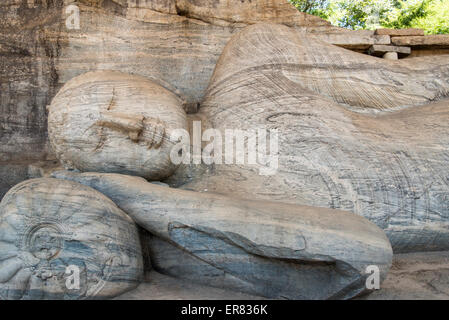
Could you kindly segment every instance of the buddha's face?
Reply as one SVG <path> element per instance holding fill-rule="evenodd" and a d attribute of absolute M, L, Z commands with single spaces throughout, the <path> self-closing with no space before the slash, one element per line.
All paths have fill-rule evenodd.
<path fill-rule="evenodd" d="M 172 174 L 176 167 L 170 160 L 170 152 L 174 144 L 170 139 L 172 130 L 187 128 L 187 122 L 181 99 L 163 87 L 145 78 L 112 71 L 89 72 L 73 79 L 64 86 L 49 106 L 49 135 L 52 146 L 57 156 L 65 167 L 82 171 L 113 172 L 140 176 L 153 180 L 159 180 Z"/>

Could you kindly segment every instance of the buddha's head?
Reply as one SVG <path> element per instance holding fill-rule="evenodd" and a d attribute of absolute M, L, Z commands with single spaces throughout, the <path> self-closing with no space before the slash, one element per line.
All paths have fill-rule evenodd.
<path fill-rule="evenodd" d="M 171 175 L 177 167 L 170 159 L 170 151 L 176 142 L 170 140 L 172 130 L 187 129 L 187 121 L 182 99 L 162 86 L 144 77 L 113 71 L 98 71 L 87 73 L 77 77 L 66 83 L 53 100 L 49 108 L 48 124 L 50 141 L 55 154 L 66 168 L 86 171 L 120 173 L 139 176 L 152 180 L 159 180 Z"/>

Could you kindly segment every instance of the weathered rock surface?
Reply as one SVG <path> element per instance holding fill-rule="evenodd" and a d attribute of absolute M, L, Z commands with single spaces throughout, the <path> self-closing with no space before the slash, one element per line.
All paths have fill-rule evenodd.
<path fill-rule="evenodd" d="M 98 71 L 84 74 L 69 81 L 57 94 L 49 107 L 48 127 L 51 144 L 57 157 L 66 168 L 83 171 L 112 172 L 141 176 L 148 179 L 157 180 L 170 176 L 176 168 L 170 158 L 170 153 L 176 141 L 170 141 L 172 130 L 187 129 L 187 119 L 183 106 L 184 102 L 172 92 L 152 81 L 140 76 L 130 75 L 115 71 Z"/>
<path fill-rule="evenodd" d="M 448 56 L 415 58 L 392 62 L 344 50 L 293 32 L 285 25 L 253 25 L 233 37 L 222 54 L 200 109 L 200 116 L 210 122 L 210 126 L 223 132 L 227 129 L 245 130 L 258 128 L 279 129 L 279 168 L 274 176 L 259 176 L 259 170 L 267 164 L 251 165 L 216 165 L 181 187 L 190 190 L 216 192 L 236 197 L 270 200 L 351 211 L 369 219 L 385 230 L 395 251 L 440 250 L 449 249 L 449 211 L 448 142 L 449 100 L 422 105 L 449 96 L 449 73 Z M 181 185 L 183 176 L 179 180 L 174 176 L 171 183 Z"/>
<path fill-rule="evenodd" d="M 0 201 L 10 188 L 11 188 L 15 185 L 23 181 L 28 179 L 28 163 L 24 164 L 18 163 L 0 163 Z"/>
<path fill-rule="evenodd" d="M 156 236 L 149 241 L 153 268 L 163 273 L 205 284 L 273 298 L 305 299 L 350 298 L 366 291 L 366 266 L 378 265 L 383 280 L 390 265 L 392 254 L 390 245 L 383 232 L 373 224 L 358 216 L 341 211 L 315 208 L 263 201 L 238 200 L 219 195 L 199 193 L 164 187 L 149 183 L 141 178 L 116 174 L 78 173 L 65 171 L 52 173 L 54 177 L 73 180 L 94 188 L 108 196 L 140 225 Z"/>
<path fill-rule="evenodd" d="M 0 299 L 82 299 L 111 298 L 136 287 L 143 277 L 142 255 L 136 226 L 128 216 L 124 213 L 109 199 L 95 190 L 74 182 L 45 178 L 25 181 L 11 189 L 3 199 L 0 205 Z M 79 272 L 79 288 L 68 288 L 67 283 L 76 284 L 76 280 L 69 279 L 69 275 L 74 274 L 76 268 Z"/>
<path fill-rule="evenodd" d="M 27 1 L 15 0 L 0 3 L 0 69 L 2 76 L 0 80 L 0 141 L 2 145 L 0 152 L 0 161 L 44 160 L 51 151 L 48 143 L 46 107 L 61 86 L 76 76 L 92 70 L 103 69 L 114 69 L 160 79 L 178 89 L 191 105 L 195 105 L 201 98 L 223 47 L 236 28 L 209 24 L 199 20 L 187 18 L 165 8 L 173 1 L 139 1 L 139 5 L 129 6 L 122 2 L 125 7 L 111 1 L 96 2 L 106 7 L 99 7 L 92 2 L 86 1 L 77 2 L 80 9 L 80 30 L 68 29 L 65 23 L 68 16 L 64 11 L 64 0 L 58 0 L 28 5 Z"/>
<path fill-rule="evenodd" d="M 429 35 L 425 36 L 412 36 L 396 37 L 392 37 L 391 40 L 392 44 L 397 45 L 404 46 L 408 46 L 422 48 L 431 47 L 435 49 L 440 48 L 440 49 L 449 48 L 449 35 Z"/>
<path fill-rule="evenodd" d="M 330 26 L 330 23 L 315 16 L 305 14 L 299 11 L 288 2 L 284 0 L 270 0 L 248 1 L 220 0 L 175 0 L 178 12 L 188 17 L 197 19 L 216 24 L 237 23 L 250 24 L 264 22 L 268 22 L 285 24 L 290 26 L 319 25 L 325 25 Z"/>
<path fill-rule="evenodd" d="M 437 49 L 436 49 L 431 46 L 430 46 L 426 48 L 413 48 L 412 52 L 411 53 L 408 57 L 409 58 L 421 57 L 426 56 L 445 55 L 449 55 L 449 48 Z"/>
<path fill-rule="evenodd" d="M 45 35 L 47 30 L 52 28 L 56 30 L 59 23 L 62 10 L 62 2 L 57 6 L 53 0 L 47 9 L 42 5 L 36 8 L 29 8 L 26 1 L 17 0 L 0 2 L 0 145 L 0 162 L 12 161 L 45 160 L 49 150 L 47 139 L 47 120 L 45 108 L 57 90 L 58 76 L 55 66 L 59 48 L 59 38 L 51 42 Z"/>

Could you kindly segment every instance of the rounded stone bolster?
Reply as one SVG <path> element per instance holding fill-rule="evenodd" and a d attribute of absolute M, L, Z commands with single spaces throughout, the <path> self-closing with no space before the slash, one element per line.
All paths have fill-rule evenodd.
<path fill-rule="evenodd" d="M 149 243 L 152 263 L 156 270 L 175 277 L 187 279 L 208 285 L 236 290 L 272 298 L 307 299 L 342 299 L 351 298 L 374 288 L 368 283 L 377 276 L 378 284 L 385 278 L 392 262 L 392 251 L 390 243 L 382 230 L 364 218 L 344 211 L 287 204 L 276 202 L 243 200 L 220 195 L 194 192 L 164 187 L 148 183 L 144 179 L 118 174 L 78 173 L 63 171 L 52 174 L 57 178 L 73 180 L 91 187 L 105 194 L 140 225 L 154 235 Z"/>
<path fill-rule="evenodd" d="M 57 179 L 43 178 L 28 180 L 15 186 L 5 195 L 0 204 L 0 299 L 24 300 L 57 299 L 93 299 L 112 298 L 136 287 L 143 278 L 143 269 L 142 254 L 137 230 L 133 221 L 109 199 L 99 192 L 88 187 L 75 182 Z"/>

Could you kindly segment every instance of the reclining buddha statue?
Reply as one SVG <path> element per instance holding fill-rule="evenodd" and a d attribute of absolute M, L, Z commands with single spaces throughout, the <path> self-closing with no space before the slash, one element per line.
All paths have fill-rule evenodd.
<path fill-rule="evenodd" d="M 367 291 L 366 282 L 372 265 L 379 269 L 381 281 L 385 278 L 391 263 L 392 251 L 449 250 L 449 149 L 448 113 L 449 75 L 448 56 L 414 58 L 390 61 L 355 53 L 320 41 L 295 29 L 275 24 L 255 24 L 234 35 L 223 51 L 197 114 L 186 115 L 183 106 L 185 102 L 170 85 L 140 76 L 105 70 L 86 73 L 67 82 L 49 105 L 48 125 L 50 141 L 55 154 L 68 171 L 53 172 L 53 181 L 67 180 L 98 191 L 111 200 L 136 223 L 151 233 L 149 243 L 152 266 L 162 273 L 208 285 L 227 288 L 273 298 L 308 299 L 352 298 Z M 195 124 L 200 120 L 204 130 L 213 129 L 224 137 L 227 130 L 275 130 L 278 138 L 275 173 L 259 174 L 268 165 L 265 160 L 254 163 L 173 163 L 173 149 L 180 144 L 179 130 L 195 134 Z M 0 218 L 12 209 L 7 205 L 0 207 Z M 164 181 L 170 187 L 156 184 L 150 181 Z M 5 284 L 15 279 L 5 276 Z M 256 139 L 258 145 L 267 141 Z M 138 267 L 139 261 L 129 261 Z"/>

